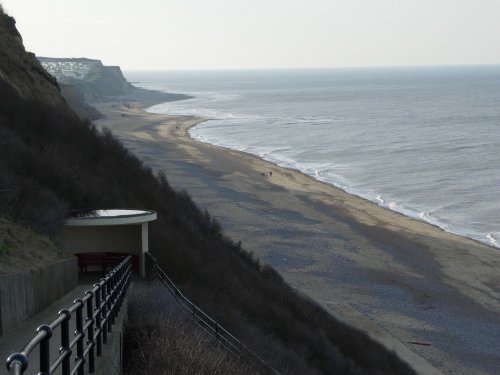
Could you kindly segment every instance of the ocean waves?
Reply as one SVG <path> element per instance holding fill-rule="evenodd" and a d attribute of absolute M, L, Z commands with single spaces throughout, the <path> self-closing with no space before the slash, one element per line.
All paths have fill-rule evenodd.
<path fill-rule="evenodd" d="M 497 125 L 500 121 L 500 87 L 490 84 L 500 72 L 491 70 L 492 77 L 477 76 L 469 69 L 457 83 L 453 77 L 418 74 L 418 80 L 401 74 L 394 76 L 385 71 L 383 76 L 372 78 L 366 73 L 340 77 L 341 73 L 327 71 L 304 78 L 291 75 L 286 81 L 282 75 L 276 81 L 268 72 L 264 86 L 261 80 L 251 81 L 259 74 L 255 73 L 250 77 L 233 73 L 226 77 L 221 73 L 201 90 L 194 90 L 200 77 L 190 76 L 191 81 L 175 80 L 174 88 L 165 85 L 164 89 L 194 95 L 195 99 L 166 103 L 150 108 L 151 112 L 200 116 L 211 120 L 190 129 L 191 136 L 201 141 L 253 154 L 281 166 L 299 171 L 314 178 L 371 201 L 382 207 L 496 247 L 500 247 L 500 175 L 497 168 L 500 164 L 500 133 Z M 464 82 L 475 92 L 474 100 L 461 89 Z"/>

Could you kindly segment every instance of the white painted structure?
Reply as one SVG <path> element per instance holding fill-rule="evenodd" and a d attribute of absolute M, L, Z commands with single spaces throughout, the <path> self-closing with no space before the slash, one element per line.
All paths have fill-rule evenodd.
<path fill-rule="evenodd" d="M 141 276 L 145 277 L 145 253 L 149 251 L 148 226 L 149 222 L 156 220 L 157 216 L 155 211 L 110 209 L 108 210 L 97 210 L 83 216 L 69 218 L 66 221 L 62 231 L 62 240 L 65 248 L 74 254 L 83 253 L 90 253 L 94 252 L 99 253 L 126 253 L 139 256 L 139 271 Z"/>

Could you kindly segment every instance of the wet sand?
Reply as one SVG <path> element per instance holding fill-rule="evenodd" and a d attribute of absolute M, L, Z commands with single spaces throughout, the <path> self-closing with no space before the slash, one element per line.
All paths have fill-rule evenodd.
<path fill-rule="evenodd" d="M 218 219 L 229 236 L 279 271 L 292 286 L 321 304 L 335 316 L 365 331 L 388 347 L 394 350 L 422 374 L 442 373 L 455 374 L 500 374 L 500 250 L 445 232 L 441 229 L 388 210 L 295 171 L 279 167 L 251 155 L 195 141 L 188 136 L 187 129 L 203 121 L 196 117 L 158 115 L 145 113 L 139 96 L 135 101 L 121 101 L 93 103 L 107 117 L 96 123 L 110 129 L 141 159 L 156 170 L 164 171 L 173 188 L 187 190 L 200 207 L 207 210 Z"/>

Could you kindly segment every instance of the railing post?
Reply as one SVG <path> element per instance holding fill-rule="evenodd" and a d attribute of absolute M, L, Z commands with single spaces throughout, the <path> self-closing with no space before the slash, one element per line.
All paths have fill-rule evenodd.
<path fill-rule="evenodd" d="M 20 353 L 15 353 L 10 355 L 7 359 L 7 368 L 10 374 L 22 374 L 27 370 L 28 366 L 28 359 L 24 354 Z"/>
<path fill-rule="evenodd" d="M 102 327 L 101 325 L 102 338 L 103 344 L 107 344 L 107 313 L 106 292 L 106 279 L 101 279 L 101 297 L 102 301 L 101 302 L 102 306 L 101 310 L 102 318 Z"/>
<path fill-rule="evenodd" d="M 37 375 L 51 375 L 50 368 L 50 339 L 52 335 L 52 328 L 48 325 L 43 325 L 37 328 L 37 332 L 44 331 L 46 332 L 46 336 L 42 340 L 40 343 L 40 371 Z"/>
<path fill-rule="evenodd" d="M 76 334 L 80 336 L 77 342 L 77 360 L 81 361 L 80 367 L 78 369 L 78 375 L 84 375 L 84 366 L 85 362 L 84 351 L 84 341 L 85 334 L 83 330 L 83 307 L 84 303 L 82 299 L 77 299 L 73 302 L 76 304 L 77 302 L 79 305 L 76 310 Z"/>
<path fill-rule="evenodd" d="M 64 315 L 64 319 L 61 325 L 61 342 L 60 353 L 67 353 L 62 363 L 62 375 L 70 375 L 71 370 L 70 367 L 70 362 L 72 351 L 70 347 L 69 322 L 71 318 L 71 313 L 68 309 L 64 309 L 59 311 L 58 315 L 60 316 Z"/>
<path fill-rule="evenodd" d="M 102 354 L 102 341 L 101 334 L 102 328 L 101 330 L 102 325 L 101 316 L 101 296 L 100 285 L 101 284 L 97 283 L 93 286 L 99 288 L 95 294 L 96 301 L 95 302 L 95 309 L 96 323 L 95 330 L 97 331 L 96 340 L 96 346 L 97 356 L 101 356 Z"/>
<path fill-rule="evenodd" d="M 111 324 L 115 324 L 115 276 L 115 272 L 112 271 L 109 280 L 109 291 L 110 297 L 109 295 L 110 307 L 110 318 Z"/>
<path fill-rule="evenodd" d="M 122 270 L 120 273 L 120 277 L 118 281 L 118 286 L 119 284 L 118 291 L 118 310 L 121 310 L 121 307 L 123 303 L 124 295 L 123 290 L 124 292 L 125 287 L 126 279 L 125 280 L 127 274 L 126 272 Z"/>
<path fill-rule="evenodd" d="M 89 290 L 84 294 L 89 295 L 89 299 L 87 301 L 87 322 L 89 322 L 87 333 L 87 342 L 90 346 L 89 351 L 89 358 L 88 356 L 89 362 L 89 373 L 95 373 L 95 352 L 94 325 L 95 321 L 94 318 L 93 303 L 94 291 Z"/>
<path fill-rule="evenodd" d="M 111 276 L 107 278 L 105 287 L 106 289 L 106 295 L 107 313 L 108 317 L 107 322 L 107 328 L 108 332 L 112 332 L 112 324 L 114 323 L 114 319 L 111 302 L 112 298 L 111 283 L 112 278 Z"/>
<path fill-rule="evenodd" d="M 121 269 L 113 275 L 113 303 L 114 319 L 118 318 L 119 299 L 120 285 L 120 281 Z"/>
<path fill-rule="evenodd" d="M 129 274 L 128 270 L 128 266 L 131 262 L 130 258 L 125 264 L 121 271 L 121 273 L 119 283 L 120 284 L 119 291 L 120 295 L 119 296 L 119 308 L 120 310 L 125 296 L 123 291 L 128 287 L 128 278 Z"/>
<path fill-rule="evenodd" d="M 117 273 L 115 276 L 115 285 L 114 289 L 115 289 L 114 293 L 115 297 L 114 299 L 115 307 L 115 317 L 117 318 L 121 306 L 120 302 L 122 286 L 122 277 L 123 274 L 122 267 Z"/>

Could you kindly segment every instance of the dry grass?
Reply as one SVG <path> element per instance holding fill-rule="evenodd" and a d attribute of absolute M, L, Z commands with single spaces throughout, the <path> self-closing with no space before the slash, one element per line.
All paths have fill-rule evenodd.
<path fill-rule="evenodd" d="M 125 331 L 125 375 L 180 374 L 192 375 L 213 374 L 258 374 L 234 356 L 220 348 L 215 340 L 203 331 L 177 306 L 175 301 L 163 290 L 154 285 L 135 284 L 129 295 L 129 317 Z"/>
<path fill-rule="evenodd" d="M 0 217 L 0 275 L 19 272 L 55 263 L 62 259 L 70 257 L 72 255 L 57 247 L 48 237 L 35 233 L 32 231 L 10 222 Z"/>

